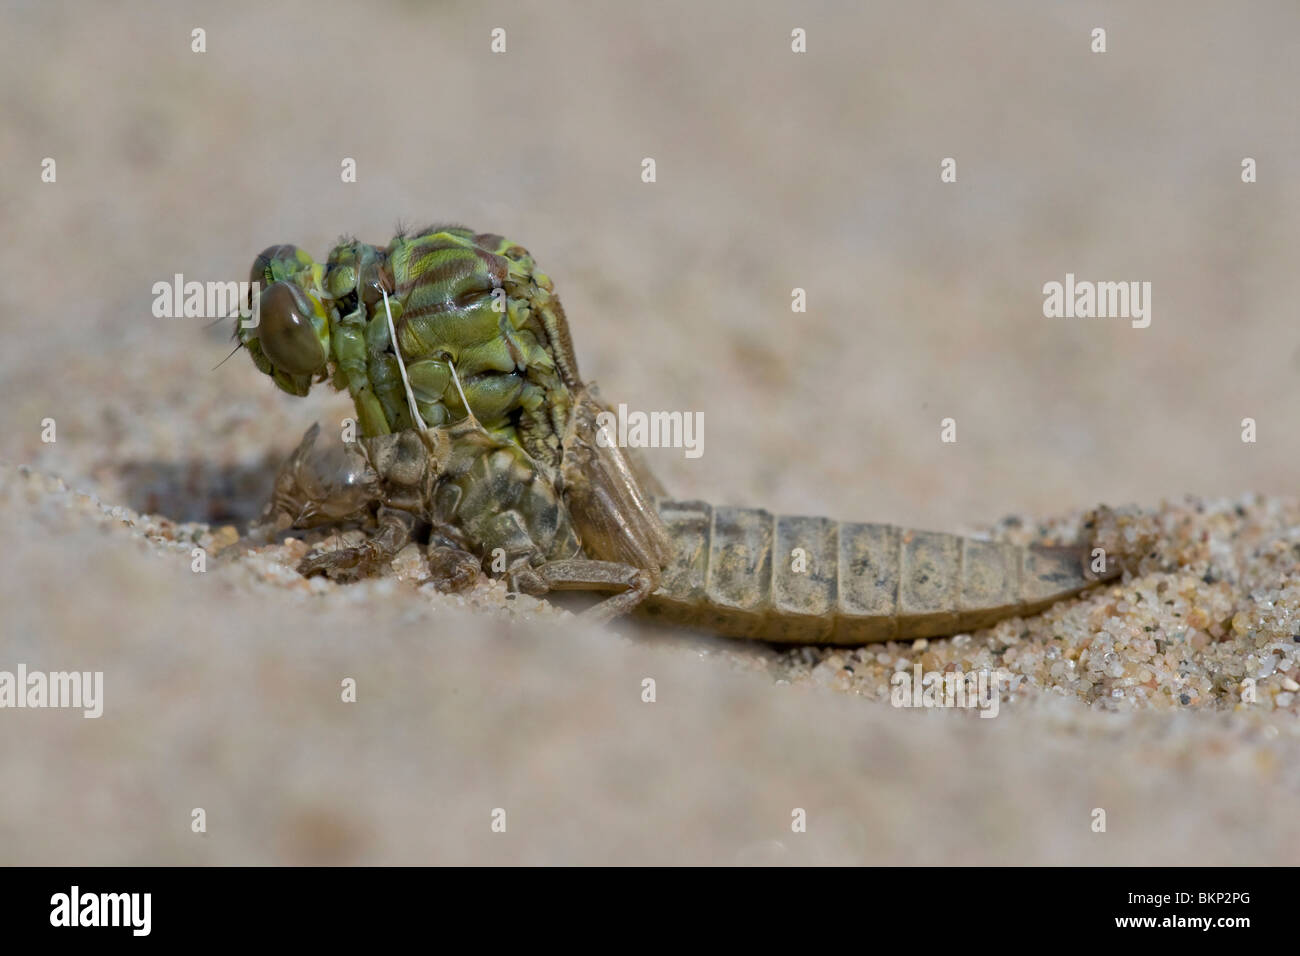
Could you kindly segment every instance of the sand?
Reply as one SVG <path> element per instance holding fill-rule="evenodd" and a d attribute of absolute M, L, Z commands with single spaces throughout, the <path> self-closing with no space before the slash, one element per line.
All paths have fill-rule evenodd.
<path fill-rule="evenodd" d="M 292 567 L 308 547 L 300 539 L 246 550 L 231 527 L 177 522 L 104 502 L 36 471 L 0 470 L 4 546 L 26 545 L 3 579 L 9 654 L 31 669 L 104 671 L 103 715 L 89 720 L 74 710 L 4 710 L 8 777 L 0 836 L 6 862 L 81 863 L 563 863 L 1061 863 L 1287 862 L 1300 837 L 1287 797 L 1300 782 L 1295 707 L 1296 520 L 1300 503 L 1271 501 L 1171 508 L 1138 520 L 1179 529 L 1156 544 L 1160 554 L 1216 555 L 1213 573 L 1180 559 L 1032 617 L 950 639 L 833 650 L 791 649 L 650 631 L 628 622 L 602 634 L 567 613 L 485 581 L 469 595 L 444 596 L 419 583 L 418 560 L 403 554 L 390 573 L 348 584 L 299 577 Z M 889 677 L 918 663 L 927 671 L 1005 672 L 993 720 L 977 709 L 891 707 Z M 194 547 L 213 555 L 204 572 L 194 571 Z M 203 810 L 205 833 L 190 832 L 195 809 Z M 1106 833 L 1091 830 L 1098 808 L 1105 811 Z M 1252 702 L 1242 701 L 1245 678 L 1256 678 Z M 806 833 L 790 830 L 799 809 L 808 821 Z M 497 811 L 505 810 L 505 833 L 491 830 Z"/>

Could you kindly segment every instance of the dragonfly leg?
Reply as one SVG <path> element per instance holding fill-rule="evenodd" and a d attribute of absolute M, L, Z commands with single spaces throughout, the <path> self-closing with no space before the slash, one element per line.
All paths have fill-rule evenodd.
<path fill-rule="evenodd" d="M 381 507 L 377 515 L 378 528 L 363 544 L 353 547 L 313 552 L 298 565 L 298 572 L 307 578 L 320 572 L 332 577 L 355 570 L 363 574 L 379 569 L 392 559 L 412 538 L 415 520 L 409 513 L 395 509 Z"/>
<path fill-rule="evenodd" d="M 658 587 L 658 574 L 652 571 L 617 562 L 573 558 L 552 561 L 535 568 L 523 568 L 513 573 L 514 583 L 520 590 L 539 596 L 553 590 L 613 590 L 618 592 L 582 613 L 582 619 L 595 623 L 603 623 L 631 611 Z"/>

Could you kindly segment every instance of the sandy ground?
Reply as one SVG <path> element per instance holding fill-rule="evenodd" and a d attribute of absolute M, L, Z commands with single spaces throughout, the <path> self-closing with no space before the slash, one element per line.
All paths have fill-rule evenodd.
<path fill-rule="evenodd" d="M 321 3 L 188 9 L 182 4 L 4 4 L 0 201 L 5 222 L 0 481 L 0 668 L 104 671 L 105 713 L 0 709 L 0 863 L 546 862 L 1291 863 L 1298 857 L 1296 671 L 1284 644 L 1294 627 L 1294 386 L 1300 363 L 1291 280 L 1300 221 L 1300 143 L 1292 106 L 1300 16 L 1293 4 L 969 5 L 819 5 L 794 15 L 781 4 L 377 6 L 364 17 Z M 273 468 L 312 421 L 337 422 L 349 409 L 337 395 L 283 396 L 240 355 L 223 365 L 230 327 L 152 316 L 154 282 L 241 279 L 260 248 L 289 240 L 322 256 L 341 232 L 383 243 L 398 222 L 459 221 L 522 241 L 555 280 L 571 319 L 584 374 L 632 408 L 703 411 L 705 455 L 656 451 L 651 463 L 677 495 L 1026 540 L 1102 502 L 1138 504 L 1125 520 L 1151 552 L 1122 583 L 1036 619 L 929 645 L 790 653 L 627 625 L 591 632 L 566 612 L 486 586 L 465 599 L 440 597 L 398 577 L 339 587 L 302 582 L 285 553 L 241 558 L 220 548 L 260 508 Z M 890 674 L 924 665 L 1003 668 L 1015 679 L 996 717 L 888 706 Z M 1153 283 L 1153 321 L 1043 318 L 1042 286 L 1067 274 Z M 190 571 L 196 542 L 216 552 L 205 574 Z M 1087 51 L 1092 27 L 1107 27 L 1109 53 Z M 938 182 L 943 157 L 958 159 L 958 183 Z M 808 30 L 808 54 L 790 53 L 792 28 Z M 1242 157 L 1258 160 L 1259 182 L 1240 182 Z M 339 182 L 343 157 L 357 159 L 358 183 Z M 958 442 L 938 441 L 943 417 L 957 419 Z M 790 312 L 792 288 L 807 289 L 808 313 Z M 488 51 L 495 26 L 507 29 L 507 53 Z M 656 158 L 657 183 L 640 181 L 642 158 Z M 206 29 L 207 53 L 190 52 L 193 28 Z M 43 158 L 56 159 L 57 183 L 40 182 Z M 790 831 L 794 807 L 807 811 L 807 833 Z"/>

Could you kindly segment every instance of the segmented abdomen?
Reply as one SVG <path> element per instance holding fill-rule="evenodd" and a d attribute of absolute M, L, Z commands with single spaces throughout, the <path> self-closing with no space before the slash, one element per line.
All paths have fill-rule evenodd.
<path fill-rule="evenodd" d="M 952 634 L 986 626 L 1009 616 L 1032 614 L 1097 582 L 1084 574 L 1081 548 L 1027 548 L 933 532 L 912 531 L 888 525 L 839 522 L 817 517 L 775 516 L 764 510 L 711 506 L 702 502 L 659 501 L 657 505 L 676 550 L 659 588 L 643 605 L 643 613 L 683 625 L 733 636 L 787 643 L 851 644 Z"/>

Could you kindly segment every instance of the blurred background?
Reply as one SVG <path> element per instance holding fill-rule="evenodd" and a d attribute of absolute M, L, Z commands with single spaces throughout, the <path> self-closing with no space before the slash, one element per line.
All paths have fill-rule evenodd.
<path fill-rule="evenodd" d="M 245 279 L 255 254 L 274 242 L 295 242 L 321 259 L 342 233 L 383 245 L 399 225 L 458 222 L 520 241 L 554 279 L 569 316 L 583 373 L 614 403 L 705 413 L 704 456 L 653 450 L 652 466 L 676 495 L 958 532 L 1011 514 L 1052 515 L 1094 506 L 1196 495 L 1292 494 L 1300 350 L 1294 277 L 1300 225 L 1300 142 L 1293 99 L 1300 80 L 1300 8 L 1292 2 L 1000 3 L 406 3 L 1 4 L 0 216 L 8 227 L 0 299 L 3 460 L 53 474 L 105 501 L 183 521 L 244 522 L 260 504 L 271 471 L 311 422 L 341 420 L 350 403 L 323 390 L 291 399 L 230 348 L 231 325 L 152 316 L 155 281 Z M 188 638 L 204 649 L 177 673 L 204 674 L 214 646 L 252 653 L 265 641 L 300 641 L 305 656 L 332 624 L 270 596 L 207 592 L 149 570 L 93 581 L 117 553 L 71 530 L 0 559 L 12 596 L 31 605 L 10 647 L 63 647 L 75 662 L 98 631 L 118 672 L 153 645 L 114 634 L 147 619 L 158 642 Z M 1070 272 L 1082 280 L 1151 282 L 1153 320 L 1044 318 L 1042 286 Z M 228 761 L 233 778 L 249 771 L 235 742 L 262 747 L 245 706 L 197 727 L 210 748 L 149 751 L 162 761 Z M 392 860 L 408 845 L 344 825 L 349 839 L 330 844 L 341 809 L 308 808 L 306 845 L 325 832 L 325 861 Z M 16 860 L 40 851 L 16 827 L 61 779 L 30 729 L 11 757 L 34 782 L 10 806 Z M 989 810 L 990 825 L 946 859 L 1034 859 L 1045 843 L 1004 833 L 1007 815 Z M 266 849 L 254 834 L 217 857 L 192 856 L 183 812 L 178 836 L 141 838 L 157 860 L 246 862 Z M 108 742 L 93 757 L 132 785 L 103 784 L 97 820 L 138 803 L 140 785 Z M 818 859 L 908 861 L 917 847 L 861 839 Z M 367 725 L 379 736 L 415 704 L 391 703 Z M 264 780 L 246 804 L 291 791 L 292 782 Z M 167 723 L 169 711 L 139 701 L 141 727 Z M 479 649 L 485 676 L 515 659 Z M 112 844 L 90 840 L 99 862 L 121 861 Z M 1258 161 L 1258 183 L 1241 182 L 1242 158 Z M 939 442 L 943 418 L 957 420 L 957 443 Z M 270 860 L 315 859 L 309 851 L 279 848 Z M 58 442 L 41 443 L 42 419 L 56 419 Z M 939 181 L 943 158 L 957 160 L 957 182 Z M 1107 53 L 1091 53 L 1093 28 L 1106 29 Z M 1258 442 L 1241 442 L 1244 417 L 1257 420 Z M 791 312 L 793 288 L 806 289 L 807 313 Z M 40 181 L 45 157 L 57 161 L 57 183 Z M 793 29 L 806 30 L 807 53 L 791 52 Z M 341 182 L 343 159 L 356 159 L 357 182 Z M 641 181 L 643 158 L 656 160 L 656 182 Z M 505 29 L 506 52 L 489 49 L 495 27 Z M 205 31 L 206 53 L 192 52 L 193 30 Z M 1048 793 L 1023 799 L 1039 809 L 1054 805 Z M 614 851 L 597 839 L 586 860 Z"/>
<path fill-rule="evenodd" d="M 1300 136 L 1294 110 L 1300 13 L 1294 4 L 959 4 L 584 4 L 381 3 L 366 10 L 318 2 L 303 5 L 7 4 L 1 203 L 12 234 L 3 256 L 7 457 L 89 477 L 91 465 L 153 458 L 245 460 L 271 445 L 287 450 L 309 422 L 348 408 L 318 391 L 305 401 L 278 394 L 242 354 L 221 367 L 231 326 L 152 318 L 153 284 L 178 272 L 197 280 L 245 279 L 254 255 L 273 242 L 293 242 L 322 258 L 342 233 L 385 244 L 399 223 L 459 222 L 514 238 L 553 276 L 570 316 L 584 375 L 631 408 L 703 411 L 707 428 L 703 458 L 654 451 L 651 461 L 674 491 L 725 502 L 950 529 L 1003 516 L 1182 496 L 1292 491 L 1291 428 L 1300 358 L 1293 276 L 1300 217 Z M 1082 279 L 1152 282 L 1153 321 L 1143 330 L 1122 319 L 1045 319 L 1042 286 L 1070 272 Z M 42 447 L 36 422 L 58 420 L 61 444 Z M 1090 53 L 1092 27 L 1107 29 L 1108 52 Z M 57 184 L 40 183 L 42 158 L 57 160 Z M 1242 444 L 1242 418 L 1257 419 L 1259 442 Z M 939 182 L 943 158 L 957 159 L 957 183 Z M 1257 160 L 1259 182 L 1242 184 L 1240 161 Z M 807 30 L 807 54 L 791 53 L 792 28 Z M 507 52 L 490 53 L 490 30 L 505 28 Z M 944 417 L 957 420 L 957 443 L 939 442 Z M 806 289 L 808 312 L 791 313 L 792 288 Z M 357 160 L 357 183 L 340 181 L 344 157 Z M 206 30 L 207 53 L 191 53 L 192 29 Z M 641 182 L 642 158 L 656 159 L 657 182 Z"/>

